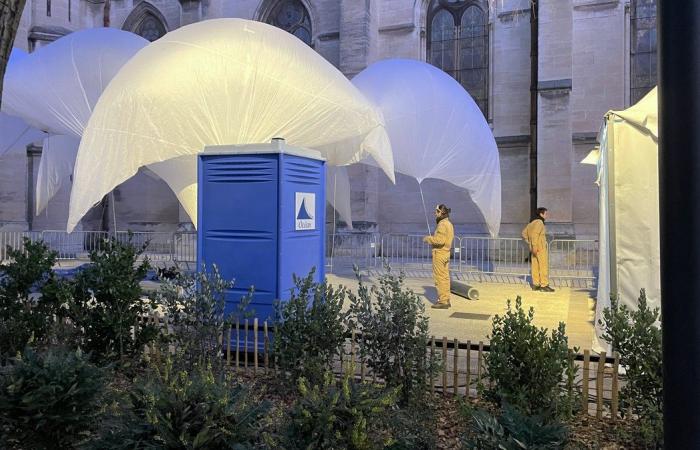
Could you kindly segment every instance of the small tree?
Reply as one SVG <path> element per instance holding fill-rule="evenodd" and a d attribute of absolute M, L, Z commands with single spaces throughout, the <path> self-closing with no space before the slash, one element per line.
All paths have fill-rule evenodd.
<path fill-rule="evenodd" d="M 534 316 L 533 307 L 526 313 L 522 306 L 521 298 L 517 296 L 514 310 L 509 299 L 507 312 L 502 316 L 498 315 L 494 316 L 490 341 L 490 350 L 486 355 L 490 378 L 495 383 L 494 392 L 500 401 L 512 405 L 527 415 L 554 415 L 561 410 L 562 396 L 560 385 L 564 379 L 565 371 L 570 370 L 568 340 L 566 336 L 564 323 L 560 323 L 558 328 L 549 335 L 546 329 L 537 327 L 533 324 Z M 570 405 L 571 401 L 565 401 L 564 405 Z"/>
<path fill-rule="evenodd" d="M 155 326 L 143 323 L 143 320 L 151 310 L 151 301 L 142 296 L 141 282 L 145 276 L 150 266 L 148 260 L 138 261 L 148 243 L 139 248 L 132 246 L 131 237 L 127 243 L 122 243 L 113 238 L 104 240 L 99 249 L 91 251 L 90 256 L 91 264 L 77 275 L 74 284 L 74 298 L 69 307 L 69 316 L 78 329 L 82 330 L 82 346 L 97 359 L 118 360 L 125 362 L 127 358 L 139 356 L 145 344 L 152 341 L 158 333 Z"/>
<path fill-rule="evenodd" d="M 321 383 L 325 372 L 332 369 L 334 360 L 341 357 L 348 334 L 346 325 L 347 313 L 342 311 L 347 292 L 344 287 L 335 288 L 325 282 L 315 283 L 313 279 L 315 270 L 312 270 L 305 278 L 294 277 L 295 286 L 288 301 L 275 303 L 275 322 L 274 351 L 277 362 L 283 373 L 289 373 L 294 380 L 303 376 L 313 384 Z"/>
<path fill-rule="evenodd" d="M 52 349 L 44 353 L 37 353 L 28 349 L 0 378 L 0 442 L 4 448 L 31 448 L 35 449 L 64 448 L 71 448 L 88 437 L 97 424 L 96 415 L 105 393 L 104 389 L 107 376 L 106 370 L 93 366 L 80 351 L 69 351 L 61 349 Z"/>
<path fill-rule="evenodd" d="M 357 383 L 352 380 L 350 373 L 346 373 L 338 386 L 332 373 L 326 371 L 321 385 L 310 385 L 303 377 L 298 380 L 300 396 L 291 409 L 283 435 L 282 448 L 291 450 L 300 449 L 344 449 L 359 450 L 381 448 L 385 447 L 383 443 L 392 441 L 389 431 L 383 427 L 389 409 L 396 403 L 398 387 L 384 391 L 370 385 Z"/>
<path fill-rule="evenodd" d="M 405 403 L 420 399 L 426 390 L 426 380 L 435 374 L 439 366 L 436 360 L 428 356 L 427 351 L 429 340 L 429 324 L 423 301 L 413 291 L 405 288 L 403 273 L 397 276 L 389 270 L 379 278 L 379 287 L 375 286 L 368 288 L 357 275 L 360 282 L 357 295 L 350 294 L 350 326 L 360 332 L 360 343 L 359 350 L 361 357 L 368 366 L 391 387 L 401 387 L 401 400 Z"/>
<path fill-rule="evenodd" d="M 603 339 L 612 345 L 613 349 L 619 352 L 621 365 L 626 369 L 627 381 L 620 393 L 620 406 L 623 414 L 629 411 L 640 418 L 640 426 L 636 428 L 643 445 L 657 447 L 663 444 L 663 383 L 662 360 L 662 334 L 658 324 L 661 318 L 658 308 L 650 309 L 648 305 L 645 290 L 641 289 L 637 310 L 630 310 L 624 305 L 620 305 L 616 298 L 611 298 L 611 308 L 604 308 L 603 319 L 599 322 L 604 330 Z"/>
<path fill-rule="evenodd" d="M 226 291 L 232 288 L 235 283 L 223 279 L 216 265 L 213 265 L 210 272 L 203 265 L 202 270 L 192 275 L 183 275 L 165 281 L 154 298 L 154 302 L 162 306 L 169 321 L 169 333 L 163 337 L 166 345 L 174 344 L 178 355 L 177 361 L 190 368 L 193 364 L 203 365 L 211 364 L 215 369 L 221 369 L 223 362 L 223 355 L 225 343 L 223 338 L 226 326 L 230 325 L 232 313 L 226 314 Z M 239 306 L 240 312 L 244 312 L 252 296 L 252 292 L 243 298 Z"/>
<path fill-rule="evenodd" d="M 52 268 L 56 261 L 57 254 L 49 249 L 43 242 L 34 242 L 24 237 L 22 249 L 8 248 L 9 263 L 0 267 L 0 350 L 6 355 L 13 355 L 24 348 L 31 341 L 40 342 L 47 337 L 54 321 L 55 315 L 59 313 L 59 304 L 56 296 L 40 296 L 40 290 L 53 290 L 57 282 Z"/>

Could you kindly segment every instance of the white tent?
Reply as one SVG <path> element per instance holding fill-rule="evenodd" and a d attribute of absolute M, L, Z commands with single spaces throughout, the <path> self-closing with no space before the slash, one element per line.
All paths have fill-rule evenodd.
<path fill-rule="evenodd" d="M 605 307 L 610 307 L 610 295 L 615 294 L 621 303 L 635 310 L 640 289 L 645 288 L 650 307 L 660 307 L 660 246 L 659 221 L 658 146 L 658 114 L 657 91 L 656 87 L 638 103 L 624 111 L 611 111 L 606 114 L 600 137 L 598 171 L 600 223 L 599 244 L 600 253 L 596 317 L 596 334 L 592 348 L 599 351 L 607 349 L 607 345 L 601 338 L 602 331 L 597 323 Z"/>
<path fill-rule="evenodd" d="M 128 62 L 111 82 L 98 102 L 82 139 L 76 163 L 68 229 L 72 229 L 89 208 L 120 183 L 133 176 L 140 167 L 148 166 L 170 186 L 192 220 L 196 222 L 196 155 L 206 146 L 269 142 L 272 137 L 283 137 L 291 144 L 320 150 L 330 165 L 351 164 L 370 154 L 393 177 L 391 146 L 383 126 L 382 116 L 342 74 L 315 51 L 287 32 L 263 23 L 239 19 L 218 19 L 195 23 L 176 30 L 147 46 Z"/>
<path fill-rule="evenodd" d="M 37 183 L 36 214 L 42 211 L 61 186 L 68 182 L 73 170 L 79 142 L 97 101 L 108 83 L 131 57 L 148 44 L 147 40 L 130 32 L 109 28 L 91 28 L 71 33 L 41 48 L 8 67 L 5 79 L 3 109 L 14 116 L 20 117 L 51 135 L 44 142 Z"/>
<path fill-rule="evenodd" d="M 383 114 L 394 154 L 395 171 L 416 178 L 419 183 L 428 178 L 441 179 L 465 189 L 481 212 L 492 236 L 498 236 L 501 216 L 501 181 L 498 149 L 492 132 L 478 106 L 459 83 L 443 71 L 429 64 L 415 60 L 390 59 L 374 63 L 354 77 L 352 83 L 378 107 Z"/>

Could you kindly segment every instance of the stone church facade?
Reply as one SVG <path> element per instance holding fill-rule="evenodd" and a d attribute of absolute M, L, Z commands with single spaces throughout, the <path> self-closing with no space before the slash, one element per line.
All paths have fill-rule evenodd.
<path fill-rule="evenodd" d="M 479 105 L 496 138 L 500 155 L 502 183 L 502 236 L 515 236 L 529 219 L 532 200 L 550 209 L 550 230 L 559 237 L 596 238 L 598 212 L 595 166 L 579 164 L 594 146 L 605 111 L 625 108 L 645 94 L 656 82 L 655 6 L 653 0 L 539 0 L 535 9 L 529 0 L 274 0 L 110 0 L 109 25 L 133 32 L 153 41 L 171 30 L 199 21 L 227 16 L 265 21 L 288 31 L 308 44 L 350 78 L 375 61 L 387 58 L 407 58 L 427 61 L 445 70 L 464 86 Z M 351 166 L 353 221 L 356 228 L 392 232 L 425 232 L 425 217 L 416 180 L 399 175 L 395 186 L 374 167 Z M 114 216 L 119 230 L 168 230 L 187 228 L 188 219 L 165 184 L 147 173 L 142 173 L 121 185 L 83 220 L 82 229 L 112 228 Z M 13 151 L 0 158 L 0 229 L 60 229 L 65 226 L 69 192 L 60 192 L 42 215 L 33 216 L 33 187 L 41 151 L 40 146 L 30 146 L 24 151 Z M 30 51 L 81 28 L 104 26 L 105 0 L 28 0 L 14 46 Z M 425 180 L 422 188 L 429 214 L 436 203 L 447 203 L 452 209 L 458 233 L 485 234 L 481 216 L 466 194 L 443 181 Z M 537 40 L 533 47 L 533 30 Z"/>

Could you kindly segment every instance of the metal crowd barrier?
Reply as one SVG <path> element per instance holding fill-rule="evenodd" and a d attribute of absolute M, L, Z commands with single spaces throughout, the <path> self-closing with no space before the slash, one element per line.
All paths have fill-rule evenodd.
<path fill-rule="evenodd" d="M 598 241 L 592 240 L 552 240 L 549 244 L 549 252 L 550 278 L 556 280 L 558 285 L 563 285 L 575 287 L 592 287 L 598 275 L 599 248 Z"/>
<path fill-rule="evenodd" d="M 331 233 L 326 235 L 325 251 L 326 257 L 326 269 L 328 272 L 341 271 L 346 272 L 350 270 L 355 266 L 363 270 L 368 269 L 375 259 L 378 246 L 379 235 L 375 233 L 359 232 L 343 232 L 339 233 Z"/>
<path fill-rule="evenodd" d="M 0 262 L 4 261 L 9 258 L 8 252 L 8 247 L 16 250 L 24 248 L 23 247 L 24 238 L 28 238 L 33 241 L 41 239 L 41 232 L 4 231 L 0 231 Z"/>
<path fill-rule="evenodd" d="M 187 269 L 194 269 L 197 251 L 197 232 L 126 232 L 78 231 L 71 233 L 50 230 L 40 232 L 0 231 L 0 263 L 8 258 L 7 247 L 21 248 L 24 237 L 34 240 L 42 240 L 53 250 L 57 252 L 59 260 L 88 260 L 90 252 L 99 248 L 104 239 L 113 236 L 120 242 L 126 242 L 129 238 L 135 246 L 146 246 L 143 256 L 153 261 L 185 265 Z M 392 268 L 405 271 L 409 276 L 429 276 L 431 272 L 431 247 L 422 241 L 423 235 L 403 234 L 386 234 L 342 231 L 328 234 L 326 238 L 326 271 L 349 273 L 354 265 L 363 270 L 383 270 L 385 264 Z M 530 278 L 529 251 L 522 239 L 463 236 L 455 238 L 452 250 L 450 269 L 454 276 L 475 279 L 482 281 L 526 283 Z M 550 276 L 554 284 L 582 287 L 592 287 L 597 277 L 598 255 L 598 242 L 593 240 L 566 240 L 556 239 L 549 243 Z"/>

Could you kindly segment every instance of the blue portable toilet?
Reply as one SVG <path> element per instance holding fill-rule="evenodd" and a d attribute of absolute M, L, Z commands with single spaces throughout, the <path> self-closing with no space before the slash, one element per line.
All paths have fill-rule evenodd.
<path fill-rule="evenodd" d="M 293 283 L 293 273 L 303 278 L 315 267 L 315 281 L 324 280 L 325 196 L 325 162 L 318 151 L 288 146 L 283 139 L 273 139 L 271 143 L 236 146 L 211 146 L 205 148 L 198 161 L 198 237 L 197 266 L 216 264 L 223 278 L 236 281 L 234 287 L 226 293 L 227 312 L 232 312 L 253 285 L 254 289 L 253 299 L 248 308 L 260 321 L 274 317 L 273 303 L 276 299 L 288 301 Z"/>

